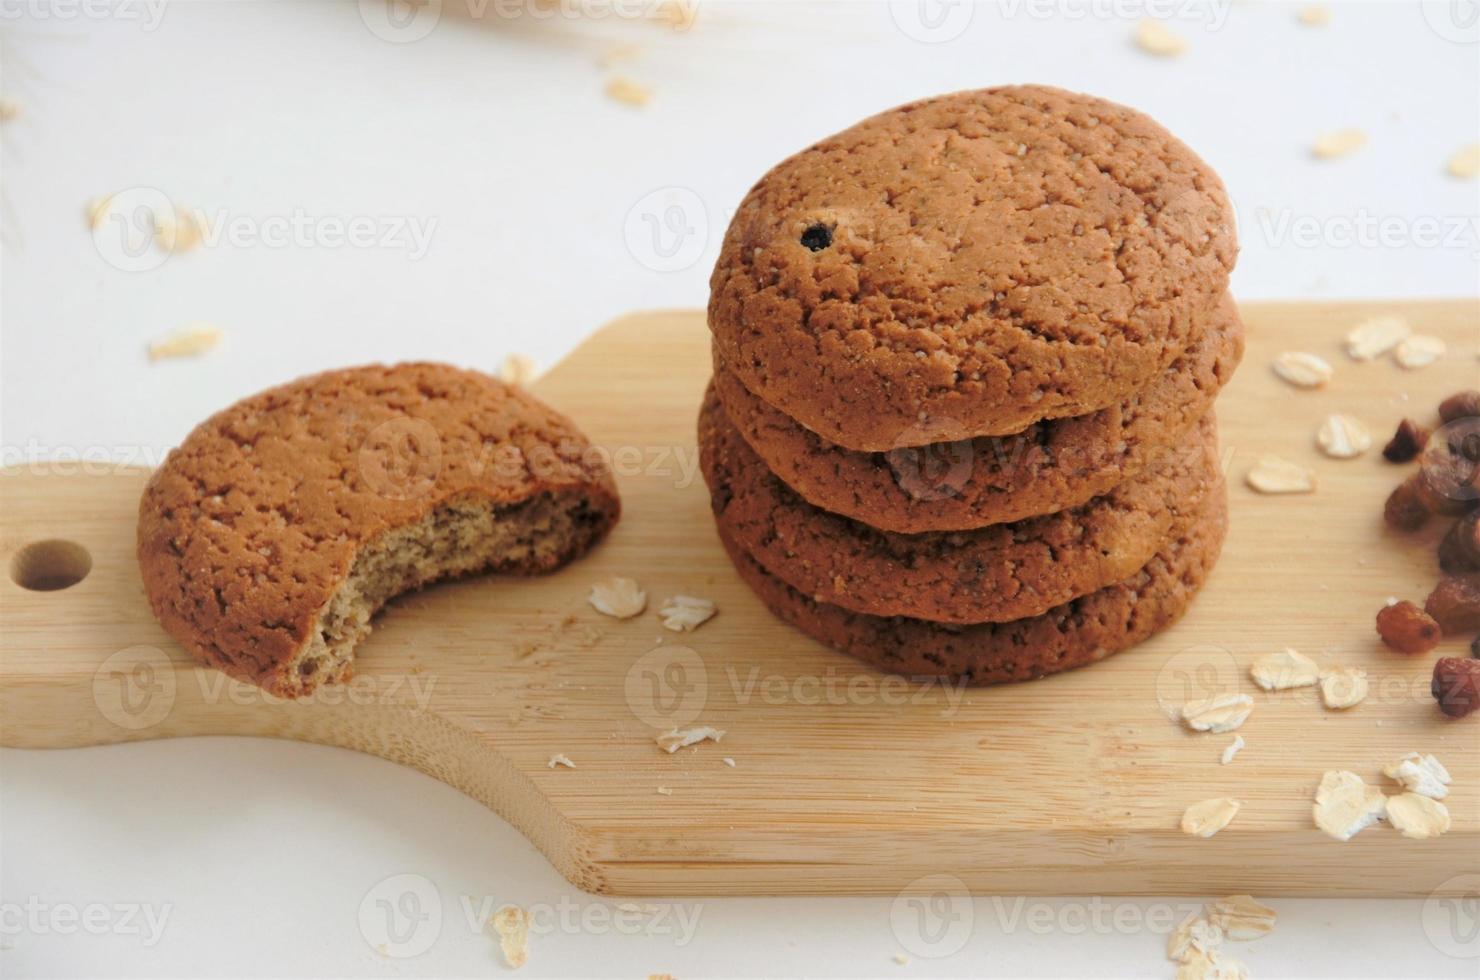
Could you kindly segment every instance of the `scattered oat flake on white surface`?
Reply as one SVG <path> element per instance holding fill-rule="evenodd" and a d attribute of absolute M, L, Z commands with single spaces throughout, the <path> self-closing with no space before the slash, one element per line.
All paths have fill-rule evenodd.
<path fill-rule="evenodd" d="M 1225 955 L 1216 949 L 1205 952 L 1193 950 L 1189 956 L 1179 967 L 1176 974 L 1176 980 L 1247 980 L 1248 976 L 1244 965 L 1241 961 Z"/>
<path fill-rule="evenodd" d="M 711 600 L 682 595 L 676 595 L 665 600 L 659 611 L 660 623 L 667 629 L 678 632 L 692 631 L 714 616 L 718 610 Z"/>
<path fill-rule="evenodd" d="M 1276 456 L 1263 456 L 1245 473 L 1245 481 L 1250 488 L 1262 494 L 1273 495 L 1302 494 L 1314 492 L 1316 486 L 1315 475 L 1305 468 Z"/>
<path fill-rule="evenodd" d="M 501 950 L 509 968 L 521 968 L 528 960 L 529 917 L 523 908 L 512 905 L 504 905 L 495 911 L 490 922 L 499 937 Z"/>
<path fill-rule="evenodd" d="M 611 46 L 602 53 L 598 63 L 603 69 L 609 69 L 621 62 L 634 60 L 641 56 L 643 50 L 642 46 L 634 43 L 623 43 Z"/>
<path fill-rule="evenodd" d="M 1361 421 L 1351 416 L 1337 413 L 1326 416 L 1317 432 L 1317 444 L 1328 457 L 1339 459 L 1350 459 L 1358 457 L 1371 448 L 1372 438 L 1369 430 Z"/>
<path fill-rule="evenodd" d="M 1346 337 L 1346 348 L 1350 357 L 1359 361 L 1371 361 L 1390 350 L 1412 333 L 1410 325 L 1398 316 L 1378 316 L 1367 319 L 1349 331 Z"/>
<path fill-rule="evenodd" d="M 209 324 L 197 322 L 188 324 L 173 332 L 151 342 L 148 348 L 148 356 L 151 361 L 173 358 L 199 356 L 215 348 L 219 343 L 223 335 L 219 328 Z"/>
<path fill-rule="evenodd" d="M 656 736 L 655 740 L 659 747 L 671 754 L 682 748 L 708 740 L 719 743 L 727 732 L 708 726 L 699 726 L 685 730 L 673 729 L 663 734 Z"/>
<path fill-rule="evenodd" d="M 1239 728 L 1247 719 L 1253 708 L 1253 699 L 1247 694 L 1225 694 L 1201 701 L 1186 703 L 1181 710 L 1181 719 L 1191 730 L 1218 733 L 1225 733 Z"/>
<path fill-rule="evenodd" d="M 1461 178 L 1473 178 L 1480 174 L 1480 143 L 1473 143 L 1463 147 L 1450 157 L 1447 166 L 1448 173 L 1453 176 Z"/>
<path fill-rule="evenodd" d="M 1219 947 L 1223 940 L 1222 932 L 1203 915 L 1194 913 L 1190 915 L 1172 931 L 1168 938 L 1167 957 L 1174 962 L 1186 962 L 1194 952 L 1207 953 Z"/>
<path fill-rule="evenodd" d="M 1220 928 L 1225 938 L 1235 941 L 1249 941 L 1269 934 L 1276 924 L 1277 914 L 1273 909 L 1258 902 L 1251 896 L 1243 894 L 1229 896 L 1211 904 L 1208 908 L 1209 920 Z"/>
<path fill-rule="evenodd" d="M 508 384 L 519 385 L 526 385 L 535 379 L 538 374 L 537 364 L 530 356 L 518 353 L 513 353 L 506 356 L 501 363 L 497 373 L 497 377 Z"/>
<path fill-rule="evenodd" d="M 89 229 L 96 230 L 101 226 L 109 213 L 115 195 L 108 195 L 103 197 L 93 198 L 88 201 L 85 210 L 85 214 Z"/>
<path fill-rule="evenodd" d="M 1188 45 L 1186 40 L 1174 32 L 1159 20 L 1147 18 L 1140 21 L 1136 35 L 1136 43 L 1144 52 L 1165 57 L 1178 55 L 1185 51 Z"/>
<path fill-rule="evenodd" d="M 1347 155 L 1363 147 L 1367 141 L 1366 135 L 1362 130 L 1352 128 L 1324 133 L 1317 138 L 1312 148 L 1313 155 L 1320 159 L 1332 159 Z"/>
<path fill-rule="evenodd" d="M 1322 700 L 1326 707 L 1333 710 L 1345 710 L 1357 705 L 1366 698 L 1369 688 L 1366 672 L 1360 668 L 1337 666 L 1321 672 L 1320 679 L 1320 688 Z"/>
<path fill-rule="evenodd" d="M 1278 355 L 1272 363 L 1272 369 L 1278 377 L 1295 387 L 1309 389 L 1324 387 L 1332 378 L 1334 371 L 1329 362 L 1315 354 L 1302 351 L 1285 351 Z"/>
<path fill-rule="evenodd" d="M 1412 370 L 1425 367 L 1435 362 L 1447 352 L 1447 346 L 1441 338 L 1425 335 L 1413 335 L 1398 344 L 1394 351 L 1394 358 L 1401 367 Z"/>
<path fill-rule="evenodd" d="M 1180 826 L 1183 833 L 1202 838 L 1211 837 L 1226 827 L 1236 815 L 1241 805 L 1239 801 L 1225 797 L 1204 800 L 1187 807 L 1182 817 Z"/>
<path fill-rule="evenodd" d="M 1282 690 L 1316 685 L 1319 681 L 1319 669 L 1316 663 L 1308 657 L 1290 648 L 1286 648 L 1262 656 L 1254 661 L 1250 668 L 1250 675 L 1257 686 L 1266 691 Z"/>
<path fill-rule="evenodd" d="M 910 962 L 909 957 L 903 954 L 895 954 L 892 958 L 893 962 L 900 965 L 906 965 Z"/>
<path fill-rule="evenodd" d="M 623 577 L 615 577 L 597 582 L 593 585 L 588 601 L 599 612 L 618 619 L 628 619 L 636 616 L 643 612 L 647 604 L 647 596 L 634 579 Z"/>
<path fill-rule="evenodd" d="M 1402 785 L 1407 791 L 1438 800 L 1447 797 L 1452 778 L 1447 770 L 1434 755 L 1413 752 L 1406 755 L 1396 762 L 1383 769 L 1384 775 Z"/>
<path fill-rule="evenodd" d="M 1221 764 L 1226 765 L 1230 764 L 1236 756 L 1245 746 L 1245 741 L 1241 735 L 1236 735 L 1234 740 L 1224 748 L 1220 758 Z"/>
<path fill-rule="evenodd" d="M 23 111 L 21 105 L 16 99 L 5 97 L 0 97 L 0 123 L 9 122 L 19 117 Z"/>
<path fill-rule="evenodd" d="M 551 756 L 547 763 L 547 767 L 553 769 L 560 766 L 572 769 L 577 768 L 575 763 L 566 755 L 557 753 Z"/>
<path fill-rule="evenodd" d="M 1301 7 L 1297 12 L 1297 18 L 1301 24 L 1309 26 L 1324 26 L 1330 23 L 1331 17 L 1331 10 L 1326 4 L 1312 4 Z"/>
<path fill-rule="evenodd" d="M 1425 839 L 1442 835 L 1450 829 L 1451 823 L 1450 815 L 1445 805 L 1429 797 L 1410 792 L 1387 798 L 1387 816 L 1393 827 L 1401 832 L 1403 836 L 1412 839 Z"/>
<path fill-rule="evenodd" d="M 640 107 L 648 104 L 652 96 L 651 90 L 626 77 L 619 76 L 611 79 L 607 84 L 605 90 L 607 96 L 614 100 L 628 105 Z"/>
<path fill-rule="evenodd" d="M 1362 830 L 1371 826 L 1386 815 L 1387 798 L 1380 789 L 1365 784 L 1358 775 L 1349 771 L 1326 771 L 1316 794 L 1312 812 L 1316 826 L 1331 837 L 1344 842 Z"/>
<path fill-rule="evenodd" d="M 184 252 L 198 247 L 204 240 L 206 229 L 203 217 L 197 209 L 174 205 L 171 210 L 155 216 L 155 243 L 162 251 L 174 253 Z"/>

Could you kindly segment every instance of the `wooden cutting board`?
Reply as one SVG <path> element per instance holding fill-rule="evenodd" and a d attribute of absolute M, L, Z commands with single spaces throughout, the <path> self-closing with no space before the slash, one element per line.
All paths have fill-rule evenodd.
<path fill-rule="evenodd" d="M 696 458 L 692 425 L 710 365 L 702 313 L 635 314 L 603 329 L 535 386 L 614 454 L 627 513 L 613 537 L 593 555 L 551 578 L 469 580 L 403 598 L 385 611 L 359 655 L 356 681 L 299 703 L 280 702 L 193 663 L 151 620 L 133 558 L 134 518 L 144 472 L 63 465 L 6 470 L 0 478 L 0 552 L 11 572 L 0 583 L 0 721 L 6 746 L 65 747 L 182 735 L 243 734 L 284 737 L 355 748 L 415 767 L 472 795 L 515 824 L 581 889 L 627 895 L 894 893 L 926 875 L 952 875 L 977 893 L 1418 895 L 1463 889 L 1462 873 L 1480 871 L 1480 718 L 1444 720 L 1427 694 L 1433 655 L 1408 660 L 1381 647 L 1372 616 L 1391 594 L 1422 600 L 1435 580 L 1436 527 L 1408 539 L 1386 534 L 1380 514 L 1384 497 L 1405 472 L 1372 452 L 1354 461 L 1325 460 L 1313 447 L 1314 430 L 1327 412 L 1350 412 L 1370 425 L 1379 445 L 1404 414 L 1429 419 L 1440 396 L 1475 383 L 1480 304 L 1470 301 L 1390 304 L 1248 305 L 1249 356 L 1218 408 L 1232 488 L 1232 531 L 1220 567 L 1182 624 L 1139 648 L 1089 669 L 1024 685 L 964 691 L 885 678 L 774 621 L 737 579 L 717 543 Z M 1343 845 L 1313 828 L 1310 799 L 1324 769 L 1347 768 L 1378 784 L 1381 766 L 1412 750 L 1435 753 L 1454 774 L 1449 835 L 1416 842 L 1381 824 Z M 1245 671 L 1254 656 L 1286 646 L 1370 672 L 1372 696 L 1349 712 L 1325 711 L 1311 689 L 1272 695 L 1254 691 Z M 1348 360 L 1340 345 L 1347 328 L 1365 317 L 1392 311 L 1449 342 L 1448 356 L 1422 371 Z M 1231 736 L 1186 733 L 1170 715 L 1184 700 L 1236 688 L 1256 696 L 1241 755 L 1226 767 L 1218 759 Z M 1303 497 L 1260 497 L 1243 486 L 1243 471 L 1264 453 L 1277 453 L 1317 471 L 1320 491 Z M 585 603 L 590 584 L 614 573 L 638 578 L 653 600 L 647 615 L 622 623 L 600 616 Z M 1335 364 L 1336 377 L 1325 391 L 1297 391 L 1274 379 L 1268 363 L 1283 349 L 1313 350 Z M 1244 801 L 1234 823 L 1211 840 L 1183 836 L 1177 824 L 1188 803 L 1224 794 Z M 674 592 L 714 598 L 721 613 L 691 635 L 662 630 L 652 609 Z M 665 755 L 653 734 L 696 723 L 726 730 L 725 740 Z M 86 578 L 66 589 L 32 592 L 14 581 L 58 585 L 91 563 Z M 1445 641 L 1441 654 L 1462 655 L 1469 637 Z M 546 766 L 556 752 L 575 760 L 575 770 Z"/>

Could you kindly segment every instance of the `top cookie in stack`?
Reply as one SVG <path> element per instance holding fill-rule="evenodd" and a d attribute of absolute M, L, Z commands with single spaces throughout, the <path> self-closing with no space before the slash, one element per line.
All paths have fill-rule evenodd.
<path fill-rule="evenodd" d="M 701 446 L 720 530 L 739 569 L 778 614 L 833 645 L 885 666 L 983 681 L 1020 679 L 1087 662 L 1129 645 L 1175 618 L 1210 568 L 1221 542 L 1224 506 L 1209 405 L 1242 356 L 1242 327 L 1226 289 L 1236 250 L 1231 209 L 1218 177 L 1190 150 L 1145 115 L 1101 99 L 1025 85 L 961 93 L 918 102 L 875 116 L 786 160 L 750 190 L 730 225 L 710 286 L 715 379 L 701 419 Z"/>

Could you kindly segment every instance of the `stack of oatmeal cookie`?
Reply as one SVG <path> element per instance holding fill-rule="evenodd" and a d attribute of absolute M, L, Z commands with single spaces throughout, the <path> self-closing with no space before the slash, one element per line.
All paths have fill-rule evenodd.
<path fill-rule="evenodd" d="M 1236 255 L 1233 215 L 1218 176 L 1190 150 L 1145 115 L 1100 99 L 1028 85 L 968 92 L 922 101 L 873 117 L 786 160 L 750 190 L 730 225 L 710 286 L 714 376 L 699 418 L 700 447 L 719 532 L 739 572 L 777 615 L 825 643 L 893 672 L 954 676 L 978 683 L 1023 680 L 1097 661 L 1166 628 L 1182 613 L 1216 561 L 1227 524 L 1212 405 L 1242 356 L 1243 328 L 1226 286 Z"/>

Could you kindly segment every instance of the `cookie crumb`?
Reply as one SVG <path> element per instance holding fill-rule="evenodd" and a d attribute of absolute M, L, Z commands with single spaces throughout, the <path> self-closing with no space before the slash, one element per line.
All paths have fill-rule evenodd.
<path fill-rule="evenodd" d="M 1312 472 L 1296 464 L 1275 456 L 1264 456 L 1245 473 L 1246 484 L 1261 494 L 1274 495 L 1312 493 L 1316 487 L 1315 477 Z"/>
<path fill-rule="evenodd" d="M 1183 833 L 1202 838 L 1210 838 L 1229 825 L 1241 807 L 1240 801 L 1227 797 L 1207 799 L 1191 805 L 1185 810 L 1180 825 Z"/>
<path fill-rule="evenodd" d="M 1357 775 L 1349 771 L 1333 771 L 1324 772 L 1312 810 L 1315 825 L 1329 836 L 1341 841 L 1348 841 L 1354 835 L 1385 817 L 1388 798 L 1376 787 L 1367 786 Z"/>
<path fill-rule="evenodd" d="M 1321 134 L 1312 145 L 1312 154 L 1319 159 L 1333 159 L 1348 155 L 1365 146 L 1367 138 L 1363 130 L 1352 128 Z"/>
<path fill-rule="evenodd" d="M 1473 143 L 1463 147 L 1450 157 L 1447 166 L 1448 173 L 1452 176 L 1465 179 L 1473 178 L 1480 174 L 1480 143 Z"/>
<path fill-rule="evenodd" d="M 1241 727 L 1252 711 L 1253 699 L 1247 694 L 1225 694 L 1201 701 L 1186 703 L 1181 710 L 1182 721 L 1192 730 L 1201 732 L 1226 733 Z"/>
<path fill-rule="evenodd" d="M 1351 416 L 1337 413 L 1327 416 L 1317 431 L 1317 444 L 1327 456 L 1337 459 L 1352 459 L 1363 454 L 1371 447 L 1372 439 L 1370 432 L 1361 421 Z"/>
<path fill-rule="evenodd" d="M 148 347 L 148 356 L 150 361 L 157 361 L 162 359 L 200 356 L 215 348 L 219 343 L 223 335 L 219 328 L 203 322 L 192 322 L 173 332 L 151 342 Z"/>
<path fill-rule="evenodd" d="M 1136 35 L 1136 42 L 1139 48 L 1148 53 L 1162 57 L 1170 57 L 1179 55 L 1185 51 L 1188 45 L 1186 40 L 1174 32 L 1158 19 L 1146 18 L 1139 22 Z"/>
<path fill-rule="evenodd" d="M 501 950 L 508 966 L 515 969 L 522 967 L 527 962 L 528 956 L 529 917 L 523 908 L 512 905 L 505 905 L 497 909 L 489 921 L 499 937 Z"/>
<path fill-rule="evenodd" d="M 1319 683 L 1319 669 L 1316 663 L 1308 657 L 1290 648 L 1261 656 L 1250 666 L 1250 676 L 1262 690 L 1271 691 L 1313 686 Z"/>
<path fill-rule="evenodd" d="M 609 80 L 604 91 L 608 97 L 618 102 L 637 107 L 645 106 L 651 101 L 652 95 L 651 90 L 622 75 Z"/>
<path fill-rule="evenodd" d="M 1411 752 L 1383 769 L 1384 775 L 1403 786 L 1408 792 L 1438 800 L 1446 798 L 1452 778 L 1446 768 L 1433 755 Z"/>
<path fill-rule="evenodd" d="M 1272 368 L 1278 377 L 1297 388 L 1310 389 L 1324 387 L 1331 379 L 1334 373 L 1332 366 L 1324 358 L 1312 353 L 1301 351 L 1285 351 L 1278 355 L 1272 363 Z"/>
<path fill-rule="evenodd" d="M 621 620 L 632 618 L 642 613 L 647 606 L 647 596 L 634 579 L 622 577 L 614 577 L 595 583 L 588 598 L 590 605 L 602 614 Z"/>
<path fill-rule="evenodd" d="M 1339 666 L 1321 672 L 1319 681 L 1322 700 L 1326 708 L 1333 710 L 1345 710 L 1355 706 L 1366 698 L 1369 688 L 1366 672 L 1359 668 Z"/>
<path fill-rule="evenodd" d="M 1235 739 L 1224 748 L 1219 761 L 1223 765 L 1227 765 L 1231 763 L 1239 752 L 1245 747 L 1245 739 L 1240 735 L 1235 735 Z"/>
<path fill-rule="evenodd" d="M 665 628 L 677 632 L 688 632 L 696 629 L 715 615 L 717 611 L 716 605 L 711 600 L 682 595 L 676 595 L 665 600 L 659 611 L 660 622 Z"/>
<path fill-rule="evenodd" d="M 561 766 L 572 769 L 577 768 L 575 763 L 566 755 L 557 753 L 551 756 L 547 763 L 547 767 L 551 769 Z"/>
<path fill-rule="evenodd" d="M 1394 357 L 1398 364 L 1404 368 L 1411 370 L 1425 367 L 1435 362 L 1447 352 L 1447 345 L 1441 338 L 1425 335 L 1413 335 L 1400 342 L 1394 350 Z"/>
<path fill-rule="evenodd" d="M 1346 349 L 1351 358 L 1358 361 L 1371 361 L 1390 350 L 1412 334 L 1411 326 L 1399 316 L 1377 316 L 1362 322 L 1348 333 L 1346 339 Z"/>
<path fill-rule="evenodd" d="M 655 737 L 655 741 L 664 751 L 671 754 L 682 748 L 707 740 L 720 742 L 727 732 L 707 726 L 698 726 L 687 730 L 672 729 L 668 732 Z"/>

